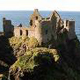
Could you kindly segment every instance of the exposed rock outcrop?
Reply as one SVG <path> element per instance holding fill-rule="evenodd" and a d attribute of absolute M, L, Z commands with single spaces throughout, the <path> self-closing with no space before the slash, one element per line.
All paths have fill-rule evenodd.
<path fill-rule="evenodd" d="M 8 39 L 4 37 L 0 37 L 1 44 L 0 47 L 1 54 L 0 55 L 0 66 L 3 66 L 1 67 L 0 68 L 0 74 L 3 74 L 2 78 L 13 80 L 79 80 L 80 78 L 80 47 L 80 43 L 76 36 L 76 38 L 70 41 L 67 37 L 66 31 L 64 29 L 61 33 L 60 31 L 58 38 L 58 43 L 56 40 L 54 44 L 53 42 L 55 41 L 50 41 L 49 43 L 42 45 L 47 47 L 40 47 L 36 38 L 32 37 L 30 38 L 22 36 L 18 38 L 16 37 L 12 37 Z M 52 44 L 51 45 L 51 46 L 48 45 Z M 4 47 L 1 46 L 3 45 Z M 45 48 L 48 47 L 50 48 Z"/>
<path fill-rule="evenodd" d="M 55 49 L 51 49 L 43 47 L 39 47 L 35 48 L 36 47 L 32 48 L 29 48 L 23 55 L 19 56 L 17 61 L 11 66 L 9 72 L 10 72 L 10 76 L 11 80 L 13 80 L 14 77 L 14 80 L 79 80 L 80 78 L 80 62 L 79 64 L 80 58 L 80 43 L 78 39 L 76 38 L 72 40 L 69 40 L 67 39 L 64 41 L 65 38 L 64 38 L 66 34 L 64 35 L 63 36 L 62 34 L 60 35 L 64 37 L 62 39 L 61 37 L 60 44 L 55 47 Z M 64 43 L 62 42 L 63 40 L 64 42 Z"/>

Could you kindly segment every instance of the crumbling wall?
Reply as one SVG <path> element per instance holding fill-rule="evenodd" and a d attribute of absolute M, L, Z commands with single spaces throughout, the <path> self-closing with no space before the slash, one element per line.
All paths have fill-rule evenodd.
<path fill-rule="evenodd" d="M 42 32 L 42 26 L 40 21 L 39 20 L 35 20 L 35 37 L 38 41 L 40 45 L 41 45 L 43 41 L 42 40 L 43 37 L 41 36 L 43 35 Z"/>
<path fill-rule="evenodd" d="M 22 27 L 18 26 L 17 28 L 14 28 L 10 20 L 6 20 L 4 17 L 3 22 L 3 27 L 4 33 L 5 35 L 9 35 L 10 33 L 14 31 L 14 36 L 18 37 L 22 36 L 35 37 L 38 41 L 40 44 L 49 42 L 53 37 L 55 40 L 57 40 L 58 36 L 59 33 L 64 30 L 65 27 L 68 32 L 68 38 L 70 39 L 74 39 L 76 37 L 75 32 L 75 21 L 71 20 L 64 20 L 64 24 L 63 21 L 60 16 L 56 11 L 52 12 L 52 13 L 49 17 L 45 18 L 42 17 L 39 13 L 37 9 L 36 8 L 30 18 L 30 28 L 25 28 L 21 26 Z"/>
<path fill-rule="evenodd" d="M 55 11 L 54 10 L 50 16 L 51 23 L 53 35 L 55 40 L 57 39 L 57 34 L 59 30 L 62 26 L 62 20 L 59 14 Z"/>
<path fill-rule="evenodd" d="M 30 26 L 35 27 L 35 20 L 42 20 L 42 16 L 39 14 L 38 9 L 35 9 L 33 13 L 30 17 Z"/>
<path fill-rule="evenodd" d="M 28 30 L 28 37 L 35 37 L 35 31 L 33 30 Z"/>
<path fill-rule="evenodd" d="M 28 30 L 26 28 L 22 27 L 16 27 L 18 28 L 14 28 L 14 36 L 18 37 L 23 36 L 28 36 Z"/>
<path fill-rule="evenodd" d="M 68 37 L 70 40 L 76 38 L 75 31 L 75 21 L 73 20 L 64 20 L 64 28 L 66 28 L 68 32 Z"/>
<path fill-rule="evenodd" d="M 49 42 L 52 38 L 52 34 L 51 23 L 48 19 L 48 21 L 46 20 L 47 21 L 44 20 L 42 21 L 41 22 L 42 34 L 42 39 L 43 43 Z"/>

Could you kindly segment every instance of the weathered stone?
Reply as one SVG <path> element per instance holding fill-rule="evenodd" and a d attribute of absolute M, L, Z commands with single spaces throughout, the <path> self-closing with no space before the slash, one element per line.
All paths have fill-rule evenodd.
<path fill-rule="evenodd" d="M 12 33 L 14 32 L 14 36 L 18 37 L 22 36 L 35 37 L 38 41 L 40 45 L 41 45 L 50 41 L 53 39 L 57 40 L 58 38 L 59 31 L 60 32 L 66 28 L 67 30 L 68 37 L 70 40 L 76 38 L 75 31 L 75 21 L 71 20 L 62 20 L 60 16 L 57 12 L 58 11 L 53 11 L 49 17 L 45 18 L 44 18 L 39 14 L 38 9 L 35 9 L 33 13 L 30 17 L 30 23 L 29 28 L 26 28 L 21 25 L 21 27 L 19 26 L 14 28 L 14 31 L 10 20 L 6 20 L 4 17 L 3 22 L 3 24 L 4 32 L 7 36 L 9 32 L 13 32 Z"/>

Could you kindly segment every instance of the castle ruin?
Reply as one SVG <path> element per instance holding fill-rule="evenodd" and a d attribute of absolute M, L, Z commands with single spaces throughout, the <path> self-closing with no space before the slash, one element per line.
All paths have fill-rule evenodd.
<path fill-rule="evenodd" d="M 75 21 L 73 20 L 62 20 L 59 14 L 55 11 L 52 12 L 50 16 L 46 18 L 42 17 L 38 11 L 38 9 L 35 9 L 33 13 L 30 17 L 30 24 L 28 29 L 26 26 L 26 28 L 22 26 L 13 27 L 13 25 L 12 25 L 10 20 L 5 20 L 7 19 L 3 18 L 3 29 L 6 36 L 12 34 L 17 37 L 23 36 L 34 37 L 37 39 L 40 44 L 46 43 L 50 41 L 50 39 L 51 41 L 53 37 L 56 41 L 57 40 L 58 34 L 59 32 L 65 29 L 67 30 L 68 37 L 70 40 L 75 38 L 76 37 L 75 32 Z"/>
<path fill-rule="evenodd" d="M 3 29 L 4 35 L 8 37 L 13 36 L 14 26 L 12 24 L 11 20 L 6 20 L 6 18 L 3 18 Z"/>

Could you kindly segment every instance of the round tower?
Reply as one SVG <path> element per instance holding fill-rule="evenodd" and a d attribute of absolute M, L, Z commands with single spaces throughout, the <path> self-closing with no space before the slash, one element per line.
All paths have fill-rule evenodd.
<path fill-rule="evenodd" d="M 41 46 L 42 44 L 42 30 L 40 22 L 41 21 L 35 20 L 35 37 L 38 41 Z"/>

